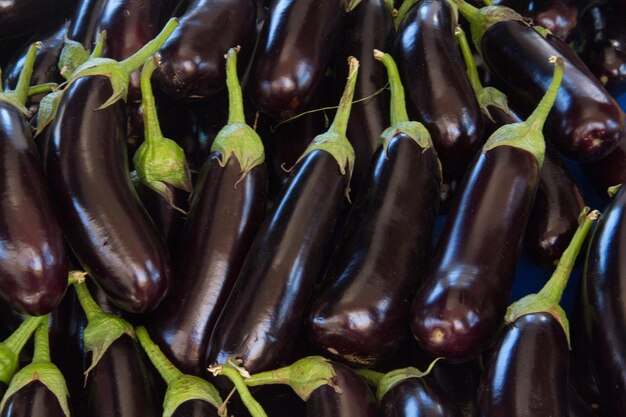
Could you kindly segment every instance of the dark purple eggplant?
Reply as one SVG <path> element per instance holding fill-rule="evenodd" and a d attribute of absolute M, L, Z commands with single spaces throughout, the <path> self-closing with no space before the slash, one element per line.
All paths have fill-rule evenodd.
<path fill-rule="evenodd" d="M 608 0 L 608 3 L 612 5 L 613 7 L 622 12 L 626 13 L 626 1 L 622 0 Z"/>
<path fill-rule="evenodd" d="M 352 57 L 350 61 L 350 76 L 335 119 L 328 132 L 315 138 L 293 169 L 273 210 L 264 221 L 244 263 L 234 288 L 214 328 L 206 364 L 225 364 L 228 358 L 238 358 L 250 372 L 259 372 L 278 367 L 285 361 L 295 342 L 298 330 L 314 286 L 325 266 L 331 236 L 342 199 L 347 191 L 355 154 L 345 135 L 358 71 L 358 61 Z"/>
<path fill-rule="evenodd" d="M 345 4 L 344 0 L 277 0 L 272 3 L 269 19 L 265 23 L 252 65 L 248 89 L 254 104 L 262 111 L 277 119 L 287 119 L 307 108 L 317 95 L 317 91 L 332 56 L 342 17 Z"/>
<path fill-rule="evenodd" d="M 616 147 L 625 128 L 623 113 L 616 102 L 571 50 L 556 37 L 550 42 L 525 22 L 522 17 L 510 9 L 501 7 L 489 7 L 477 9 L 461 0 L 455 0 L 459 5 L 459 10 L 471 22 L 473 40 L 513 105 L 526 115 L 530 113 L 548 87 L 552 71 L 548 59 L 552 56 L 560 56 L 566 64 L 563 85 L 546 123 L 545 135 L 564 155 L 582 162 L 587 162 L 600 159 Z"/>
<path fill-rule="evenodd" d="M 58 212 L 63 214 L 61 220 L 66 239 L 83 266 L 119 307 L 130 312 L 146 312 L 155 308 L 164 296 L 168 288 L 170 271 L 168 257 L 163 244 L 133 188 L 127 166 L 125 139 L 126 133 L 125 104 L 114 99 L 123 93 L 116 92 L 107 78 L 95 75 L 74 80 L 63 94 L 57 116 L 52 125 L 46 168 Z M 157 38 L 128 59 L 117 64 L 124 73 L 115 77 L 126 77 L 147 59 L 177 25 L 173 20 Z M 82 70 L 78 69 L 73 77 L 79 77 Z M 105 60 L 107 66 L 116 61 Z M 81 67 L 93 72 L 91 67 Z"/>
<path fill-rule="evenodd" d="M 589 406 L 578 394 L 576 390 L 570 384 L 568 387 L 568 417 L 597 417 L 597 413 L 594 411 L 593 407 Z"/>
<path fill-rule="evenodd" d="M 568 417 L 568 388 L 569 324 L 564 311 L 559 305 L 577 257 L 595 220 L 600 216 L 598 211 L 589 212 L 589 208 L 585 208 L 581 217 L 581 222 L 552 276 L 545 286 L 537 293 L 526 296 L 512 304 L 508 309 L 505 318 L 506 325 L 490 357 L 483 374 L 479 391 L 477 417 L 517 416 L 522 417 Z"/>
<path fill-rule="evenodd" d="M 212 330 L 236 280 L 247 253 L 263 218 L 267 192 L 267 172 L 264 162 L 264 153 L 261 139 L 245 122 L 242 97 L 236 70 L 237 54 L 233 48 L 228 54 L 227 77 L 230 94 L 230 115 L 228 123 L 218 135 L 213 145 L 213 152 L 206 162 L 196 185 L 194 197 L 179 248 L 172 288 L 162 305 L 154 313 L 148 323 L 152 335 L 175 365 L 186 373 L 202 376 L 205 372 L 205 359 Z"/>
<path fill-rule="evenodd" d="M 598 190 L 603 193 L 610 187 L 626 183 L 626 131 L 622 136 L 619 145 L 605 157 L 597 161 L 590 163 L 581 165 L 584 171 L 590 178 Z"/>
<path fill-rule="evenodd" d="M 355 165 L 351 187 L 354 196 L 366 180 L 371 158 L 379 146 L 381 133 L 389 126 L 388 107 L 389 100 L 387 90 L 375 96 L 370 97 L 386 85 L 387 77 L 385 70 L 372 56 L 372 50 L 391 51 L 393 46 L 394 30 L 393 19 L 385 0 L 365 0 L 345 14 L 335 58 L 336 64 L 336 80 L 343 82 L 347 76 L 345 61 L 352 55 L 360 61 L 360 73 L 355 92 L 357 98 L 371 97 L 366 101 L 354 104 L 348 126 L 347 136 L 355 149 Z M 341 86 L 336 86 L 335 91 L 340 91 Z"/>
<path fill-rule="evenodd" d="M 421 347 L 434 357 L 443 357 L 452 362 L 470 361 L 490 345 L 501 322 L 511 289 L 524 232 L 538 185 L 545 146 L 541 129 L 554 101 L 562 76 L 563 62 L 558 58 L 554 78 L 548 91 L 533 114 L 524 123 L 505 125 L 492 134 L 466 174 L 461 191 L 451 210 L 431 261 L 426 280 L 414 301 L 411 319 L 412 331 Z"/>
<path fill-rule="evenodd" d="M 555 36 L 567 42 L 569 42 L 573 35 L 577 25 L 578 12 L 576 2 L 571 0 L 531 0 L 526 3 L 524 8 L 518 11 L 524 16 L 531 18 L 534 24 L 549 30 Z"/>
<path fill-rule="evenodd" d="M 76 5 L 76 0 L 8 0 L 0 3 L 0 39 L 17 37 L 31 34 L 39 30 L 47 25 L 55 26 L 55 22 L 60 22 L 67 13 L 67 11 L 72 9 Z"/>
<path fill-rule="evenodd" d="M 307 322 L 309 339 L 326 353 L 359 366 L 371 365 L 387 358 L 402 342 L 406 334 L 406 323 L 412 297 L 421 281 L 430 250 L 433 228 L 437 213 L 441 175 L 440 165 L 429 134 L 423 124 L 409 121 L 404 100 L 404 92 L 395 63 L 389 55 L 376 50 L 376 59 L 382 61 L 387 68 L 391 89 L 391 125 L 381 136 L 382 142 L 371 163 L 368 178 L 351 209 L 342 237 L 335 248 L 331 262 L 324 278 L 324 287 L 316 296 Z"/>
<path fill-rule="evenodd" d="M 58 401 L 54 394 L 44 385 L 38 381 L 29 384 L 16 393 L 12 395 L 5 405 L 1 415 L 3 417 L 67 417 L 60 406 Z"/>
<path fill-rule="evenodd" d="M 411 378 L 405 379 L 389 388 L 380 401 L 380 417 L 461 417 L 462 415 L 449 397 L 437 384 L 437 383 L 428 377 L 421 378 Z"/>
<path fill-rule="evenodd" d="M 600 2 L 589 6 L 582 15 L 580 25 L 580 33 L 582 41 L 578 52 L 583 61 L 609 91 L 617 96 L 626 90 L 626 29 L 623 23 L 626 18 L 626 13 L 617 13 L 609 4 Z"/>
<path fill-rule="evenodd" d="M 24 115 L 26 98 L 38 44 L 33 44 L 29 50 L 22 74 L 14 91 L 1 93 L 0 102 L 0 168 L 1 172 L 0 193 L 0 216 L 3 220 L 0 226 L 0 295 L 12 308 L 30 315 L 48 314 L 61 300 L 66 290 L 68 266 L 65 245 L 43 169 Z"/>
<path fill-rule="evenodd" d="M 458 176 L 463 173 L 484 142 L 484 130 L 483 119 L 476 99 L 465 71 L 455 38 L 450 7 L 444 0 L 423 0 L 413 7 L 404 18 L 398 30 L 394 55 L 398 61 L 404 83 L 407 87 L 409 100 L 409 114 L 412 120 L 422 121 L 431 133 L 434 145 L 443 167 L 445 178 Z"/>
<path fill-rule="evenodd" d="M 201 99 L 210 97 L 222 89 L 226 78 L 223 63 L 223 57 L 231 47 L 241 45 L 244 63 L 250 57 L 255 45 L 256 23 L 256 8 L 254 0 L 196 0 L 190 4 L 180 21 L 180 26 L 159 52 L 160 62 L 155 77 L 159 87 L 169 95 L 179 100 Z"/>
<path fill-rule="evenodd" d="M 626 415 L 626 327 L 626 305 L 623 301 L 626 296 L 625 270 L 626 254 L 626 187 L 621 186 L 606 209 L 593 235 L 588 252 L 583 277 L 583 297 L 585 321 L 591 356 L 595 365 L 598 385 L 601 394 L 600 399 L 609 416 Z"/>

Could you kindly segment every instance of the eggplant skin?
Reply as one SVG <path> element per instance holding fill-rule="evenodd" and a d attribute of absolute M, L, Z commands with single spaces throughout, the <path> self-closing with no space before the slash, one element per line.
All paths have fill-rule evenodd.
<path fill-rule="evenodd" d="M 30 383 L 11 396 L 5 405 L 0 415 L 3 417 L 66 417 L 56 397 L 45 385 L 38 381 L 35 381 Z"/>
<path fill-rule="evenodd" d="M 176 409 L 172 415 L 172 417 L 218 417 L 217 411 L 215 407 L 209 403 L 202 400 L 194 399 L 192 400 L 188 400 L 184 402 Z"/>
<path fill-rule="evenodd" d="M 46 170 L 58 213 L 62 213 L 61 224 L 67 240 L 81 264 L 117 306 L 129 312 L 144 313 L 153 310 L 167 293 L 170 277 L 169 257 L 155 227 L 141 203 L 132 185 L 128 168 L 125 142 L 126 134 L 125 103 L 120 101 L 104 109 L 96 110 L 113 94 L 108 78 L 93 76 L 79 79 L 66 91 L 59 107 L 56 119 L 51 126 L 51 133 L 47 157 Z"/>
<path fill-rule="evenodd" d="M 568 417 L 567 375 L 568 371 L 568 346 L 566 336 L 560 323 L 549 313 L 534 313 L 522 316 L 506 327 L 494 349 L 484 371 L 479 390 L 477 417 Z"/>
<path fill-rule="evenodd" d="M 591 355 L 595 365 L 598 385 L 601 395 L 600 399 L 607 411 L 607 415 L 616 416 L 626 415 L 626 305 L 624 301 L 626 297 L 626 258 L 626 187 L 622 186 L 604 211 L 597 225 L 589 246 L 583 277 L 583 302 L 587 333 Z"/>
<path fill-rule="evenodd" d="M 28 315 L 40 315 L 50 313 L 62 299 L 66 289 L 68 267 L 66 250 L 60 225 L 57 219 L 51 195 L 46 183 L 46 178 L 31 135 L 29 127 L 20 111 L 8 103 L 0 101 L 0 219 L 0 295 L 13 308 Z"/>
<path fill-rule="evenodd" d="M 399 383 L 389 390 L 383 397 L 380 402 L 380 417 L 461 417 L 463 416 L 443 389 L 435 382 L 427 376 L 420 378 L 413 378 L 407 379 Z"/>

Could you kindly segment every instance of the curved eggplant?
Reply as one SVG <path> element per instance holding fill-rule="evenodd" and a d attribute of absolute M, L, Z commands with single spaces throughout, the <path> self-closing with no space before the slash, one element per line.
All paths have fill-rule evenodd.
<path fill-rule="evenodd" d="M 398 30 L 394 55 L 398 61 L 409 98 L 409 114 L 413 120 L 422 121 L 431 133 L 434 145 L 444 170 L 444 178 L 459 176 L 463 173 L 485 140 L 483 118 L 477 101 L 466 74 L 464 65 L 454 35 L 450 7 L 444 0 L 425 0 L 420 2 L 409 11 Z"/>
<path fill-rule="evenodd" d="M 305 109 L 317 96 L 317 91 L 333 53 L 335 42 L 339 32 L 345 0 L 275 0 L 272 5 L 269 18 L 265 23 L 251 69 L 248 88 L 252 100 L 256 107 L 278 120 L 291 117 Z"/>
<path fill-rule="evenodd" d="M 410 417 L 414 416 L 425 417 L 461 417 L 462 415 L 448 396 L 435 382 L 427 377 L 422 378 L 414 378 L 406 379 L 399 383 L 389 390 L 382 398 L 380 402 L 380 417 Z"/>
<path fill-rule="evenodd" d="M 125 139 L 126 130 L 125 103 L 118 102 L 104 109 L 97 110 L 112 94 L 111 82 L 104 77 L 92 76 L 76 80 L 65 93 L 52 126 L 46 168 L 53 191 L 58 212 L 63 213 L 62 224 L 68 242 L 81 263 L 120 308 L 136 313 L 149 311 L 155 308 L 164 296 L 169 284 L 169 261 L 161 239 L 134 191 L 127 167 Z"/>
<path fill-rule="evenodd" d="M 215 94 L 223 88 L 225 77 L 223 58 L 230 47 L 241 46 L 243 57 L 250 57 L 255 46 L 256 22 L 256 6 L 254 0 L 196 0 L 190 5 L 180 21 L 180 26 L 159 52 L 160 60 L 155 76 L 156 81 L 161 89 L 169 95 L 179 100 L 203 99 Z"/>

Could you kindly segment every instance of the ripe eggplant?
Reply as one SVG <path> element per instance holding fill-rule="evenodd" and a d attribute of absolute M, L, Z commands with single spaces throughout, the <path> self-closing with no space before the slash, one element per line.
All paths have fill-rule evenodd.
<path fill-rule="evenodd" d="M 125 94 L 115 90 L 107 78 L 97 75 L 81 77 L 81 71 L 91 74 L 99 71 L 88 62 L 77 69 L 72 82 L 64 92 L 56 118 L 52 125 L 46 167 L 58 212 L 63 213 L 61 221 L 68 242 L 81 263 L 120 308 L 132 312 L 146 312 L 155 308 L 164 296 L 169 284 L 169 261 L 163 244 L 133 188 L 127 166 L 125 139 L 126 129 L 125 104 L 114 99 Z M 128 59 L 119 63 L 104 59 L 106 72 L 112 70 L 123 72 L 114 77 L 126 77 L 143 63 L 167 38 L 177 23 L 173 20 L 157 38 Z"/>
<path fill-rule="evenodd" d="M 534 24 L 538 25 L 547 29 L 555 36 L 564 41 L 569 42 L 574 34 L 577 25 L 578 11 L 575 1 L 569 0 L 531 0 L 526 2 L 525 7 L 517 11 L 523 15 L 532 19 Z"/>
<path fill-rule="evenodd" d="M 299 113 L 315 99 L 321 82 L 334 50 L 334 45 L 339 32 L 345 0 L 275 0 L 272 5 L 269 18 L 265 23 L 251 69 L 248 89 L 252 100 L 256 107 L 277 120 L 286 119 Z"/>
<path fill-rule="evenodd" d="M 66 417 L 55 395 L 44 385 L 40 381 L 35 381 L 11 396 L 7 402 L 1 415 L 3 417 Z"/>
<path fill-rule="evenodd" d="M 148 325 L 154 338 L 174 364 L 184 372 L 200 376 L 205 373 L 205 359 L 212 330 L 236 280 L 247 253 L 263 218 L 268 188 L 263 146 L 260 138 L 245 122 L 242 96 L 237 75 L 237 52 L 232 48 L 227 55 L 227 81 L 230 94 L 230 115 L 228 123 L 217 136 L 213 146 L 213 152 L 206 162 L 196 185 L 196 191 L 181 240 L 172 289 L 162 304 L 152 315 Z"/>
<path fill-rule="evenodd" d="M 243 62 L 246 63 L 254 49 L 256 30 L 256 6 L 254 0 L 196 0 L 190 4 L 180 21 L 180 26 L 159 52 L 160 62 L 155 77 L 159 87 L 169 95 L 178 100 L 202 99 L 212 96 L 223 88 L 225 79 L 223 57 L 231 47 L 239 45 L 243 51 Z M 242 72 L 246 69 L 243 64 Z"/>
<path fill-rule="evenodd" d="M 508 309 L 505 319 L 506 325 L 493 351 L 484 371 L 479 392 L 477 417 L 517 416 L 522 417 L 568 417 L 568 387 L 569 325 L 565 313 L 559 304 L 580 250 L 593 223 L 599 217 L 599 212 L 584 208 L 584 217 L 550 280 L 538 293 L 526 296 L 512 304 Z"/>
<path fill-rule="evenodd" d="M 0 39 L 17 37 L 31 34 L 52 22 L 51 26 L 55 26 L 55 23 L 60 21 L 76 4 L 76 0 L 9 0 L 0 3 Z"/>
<path fill-rule="evenodd" d="M 354 152 L 345 135 L 358 71 L 358 61 L 352 57 L 350 61 L 350 75 L 334 121 L 327 133 L 316 137 L 295 166 L 273 210 L 264 221 L 244 263 L 234 288 L 216 324 L 211 338 L 207 364 L 225 364 L 229 358 L 238 358 L 249 371 L 257 372 L 275 368 L 283 363 L 293 346 L 313 288 L 324 268 L 331 236 L 342 197 L 347 193 L 354 160 Z"/>
<path fill-rule="evenodd" d="M 583 275 L 583 297 L 585 321 L 591 356 L 595 365 L 598 385 L 601 395 L 600 399 L 608 415 L 615 416 L 626 415 L 626 340 L 624 336 L 626 332 L 626 306 L 623 301 L 626 296 L 625 276 L 624 274 L 626 258 L 626 187 L 621 186 L 604 212 L 592 238 L 588 252 Z"/>
<path fill-rule="evenodd" d="M 466 74 L 453 32 L 452 16 L 450 6 L 443 0 L 423 0 L 413 7 L 405 17 L 398 31 L 395 48 L 395 55 L 408 91 L 409 101 L 409 114 L 412 120 L 422 121 L 431 133 L 434 145 L 444 170 L 444 178 L 461 176 L 484 142 L 484 128 L 483 119 L 476 99 Z"/>
<path fill-rule="evenodd" d="M 590 163 L 581 165 L 584 171 L 590 178 L 598 190 L 603 193 L 610 187 L 626 183 L 626 132 L 625 132 L 618 146 L 609 154 L 605 157 L 597 161 Z"/>
<path fill-rule="evenodd" d="M 587 162 L 600 159 L 616 147 L 625 127 L 623 113 L 616 102 L 571 50 L 556 38 L 551 41 L 545 38 L 525 22 L 522 17 L 510 9 L 498 6 L 477 9 L 461 0 L 454 0 L 465 17 L 471 22 L 473 39 L 494 75 L 498 79 L 513 105 L 526 114 L 530 113 L 550 83 L 551 65 L 547 62 L 550 56 L 560 56 L 565 62 L 563 85 L 546 123 L 546 135 L 564 155 L 582 162 Z"/>
<path fill-rule="evenodd" d="M 371 163 L 368 178 L 351 209 L 342 237 L 336 247 L 324 280 L 323 289 L 318 293 L 311 309 L 307 324 L 308 338 L 326 353 L 359 366 L 371 365 L 385 359 L 399 346 L 406 335 L 405 325 L 413 295 L 422 279 L 430 249 L 433 229 L 437 213 L 441 180 L 441 168 L 428 131 L 421 123 L 409 121 L 404 98 L 404 92 L 395 63 L 389 55 L 376 50 L 376 59 L 382 61 L 387 68 L 391 89 L 391 126 L 382 133 L 382 141 Z"/>
<path fill-rule="evenodd" d="M 421 347 L 434 357 L 443 357 L 452 362 L 469 361 L 491 344 L 502 318 L 511 289 L 524 232 L 538 185 L 540 168 L 542 164 L 545 146 L 541 129 L 554 101 L 562 77 L 563 61 L 557 58 L 554 79 L 548 91 L 533 114 L 523 123 L 502 126 L 492 134 L 465 177 L 461 193 L 455 201 L 435 250 L 425 282 L 414 301 L 411 322 L 412 331 Z"/>
<path fill-rule="evenodd" d="M 385 394 L 381 397 L 380 404 L 380 417 L 409 417 L 413 416 L 428 417 L 461 417 L 462 415 L 449 397 L 437 384 L 437 383 L 428 377 L 421 378 L 411 378 L 405 379 L 389 388 Z"/>
<path fill-rule="evenodd" d="M 0 227 L 0 295 L 12 308 L 30 315 L 48 314 L 61 300 L 66 290 L 68 266 L 65 245 L 43 169 L 24 116 L 26 99 L 34 63 L 39 44 L 32 44 L 15 91 L 0 93 L 0 167 L 2 172 L 0 186 L 0 216 L 3 220 Z"/>

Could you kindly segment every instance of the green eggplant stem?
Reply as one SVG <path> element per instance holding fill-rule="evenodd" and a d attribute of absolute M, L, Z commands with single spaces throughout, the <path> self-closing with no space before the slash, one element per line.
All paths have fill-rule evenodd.
<path fill-rule="evenodd" d="M 349 118 L 351 110 L 353 97 L 357 79 L 359 65 L 359 61 L 353 57 L 348 58 L 349 64 L 349 72 L 348 81 L 342 95 L 336 115 L 329 129 L 329 131 L 335 132 L 343 136 L 346 135 Z"/>
<path fill-rule="evenodd" d="M 242 92 L 237 71 L 237 56 L 241 48 L 239 47 L 229 49 L 226 55 L 226 81 L 229 99 L 229 113 L 228 124 L 239 123 L 246 124 L 243 103 Z"/>
<path fill-rule="evenodd" d="M 143 66 L 141 73 L 140 84 L 142 100 L 141 104 L 142 108 L 143 118 L 145 133 L 144 135 L 146 142 L 151 143 L 157 142 L 163 135 L 160 126 L 157 113 L 156 106 L 151 80 L 152 75 L 157 65 L 154 57 L 150 57 Z"/>
<path fill-rule="evenodd" d="M 45 316 L 41 316 L 33 317 L 29 316 L 19 326 L 3 343 L 8 348 L 14 353 L 19 354 L 32 335 L 40 325 Z"/>
<path fill-rule="evenodd" d="M 50 356 L 49 339 L 49 323 L 47 314 L 41 322 L 35 333 L 34 344 L 34 351 L 32 363 L 49 363 L 51 360 Z"/>
<path fill-rule="evenodd" d="M 128 74 L 132 73 L 147 61 L 149 57 L 155 54 L 167 40 L 175 29 L 179 26 L 178 18 L 171 18 L 157 36 L 128 58 L 120 62 L 121 65 Z"/>
<path fill-rule="evenodd" d="M 387 53 L 378 50 L 374 50 L 374 57 L 383 63 L 387 69 L 391 94 L 390 112 L 391 126 L 396 126 L 401 123 L 408 122 L 409 118 L 406 106 L 405 92 L 400 77 L 397 65 L 391 56 Z"/>
<path fill-rule="evenodd" d="M 178 379 L 183 376 L 183 373 L 174 366 L 172 362 L 168 360 L 159 347 L 150 337 L 145 327 L 140 326 L 135 329 L 135 331 L 141 345 L 151 362 L 158 371 L 161 376 L 168 386 Z"/>
<path fill-rule="evenodd" d="M 547 91 L 544 95 L 536 108 L 528 118 L 526 123 L 530 125 L 533 130 L 541 131 L 551 109 L 554 103 L 563 77 L 564 67 L 564 62 L 562 58 L 555 56 L 550 57 L 550 62 L 556 64 L 552 81 Z"/>

